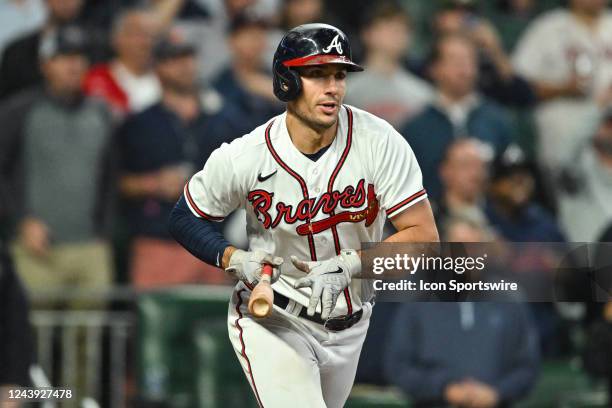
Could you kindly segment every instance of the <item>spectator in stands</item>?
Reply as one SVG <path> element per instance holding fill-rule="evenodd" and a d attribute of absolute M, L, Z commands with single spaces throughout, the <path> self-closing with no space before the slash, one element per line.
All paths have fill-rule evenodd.
<path fill-rule="evenodd" d="M 443 194 L 440 200 L 435 203 L 436 220 L 443 224 L 446 218 L 454 215 L 467 214 L 486 223 L 484 211 L 485 196 L 488 178 L 488 168 L 491 158 L 491 151 L 479 139 L 465 138 L 452 142 L 448 147 L 441 162 L 439 172 L 443 188 Z"/>
<path fill-rule="evenodd" d="M 270 20 L 276 17 L 279 2 L 272 0 L 225 0 L 217 1 L 181 0 L 184 6 L 176 9 L 175 20 L 176 26 L 183 31 L 186 39 L 197 47 L 197 52 L 199 79 L 208 85 L 230 63 L 231 57 L 230 45 L 226 39 L 230 30 L 232 21 L 239 15 L 246 14 L 252 17 Z M 202 41 L 205 37 L 206 41 Z"/>
<path fill-rule="evenodd" d="M 387 3 L 380 3 L 371 13 L 362 31 L 362 36 L 366 51 L 365 64 L 366 68 L 364 75 L 350 79 L 350 91 L 347 95 L 346 102 L 366 110 L 386 120 L 395 126 L 401 125 L 416 114 L 428 103 L 433 99 L 433 91 L 430 85 L 403 68 L 402 61 L 410 47 L 411 27 L 408 15 L 398 6 Z"/>
<path fill-rule="evenodd" d="M 553 242 L 564 243 L 565 239 L 553 215 L 533 201 L 533 195 L 535 184 L 532 167 L 529 165 L 523 152 L 517 145 L 512 144 L 493 163 L 486 210 L 487 219 L 500 237 L 509 242 Z M 567 334 L 564 330 L 560 316 L 553 304 L 546 302 L 534 302 L 528 306 L 539 334 L 541 350 L 545 356 L 557 356 L 563 352 L 568 342 Z M 543 266 L 539 263 L 534 264 L 533 259 L 547 260 L 550 264 L 559 265 L 562 261 L 559 257 L 563 252 L 561 248 L 553 248 L 538 245 L 531 247 L 525 245 L 512 261 L 519 265 L 534 265 L 528 269 L 516 267 L 526 273 L 531 273 L 533 279 L 538 279 L 544 270 L 551 269 L 551 266 Z M 549 285 L 548 278 L 542 276 L 542 285 Z"/>
<path fill-rule="evenodd" d="M 524 304 L 507 302 L 440 302 L 418 303 L 405 303 L 398 309 L 387 346 L 385 360 L 388 378 L 414 400 L 416 407 L 445 406 L 475 407 L 490 408 L 504 406 L 522 399 L 534 384 L 537 377 L 539 358 L 536 332 L 531 325 Z"/>
<path fill-rule="evenodd" d="M 612 110 L 608 110 L 602 114 L 595 110 L 590 115 L 585 117 L 583 122 L 592 126 L 586 126 L 583 132 L 576 134 L 572 137 L 583 141 L 572 153 L 565 156 L 560 166 L 561 170 L 555 175 L 558 193 L 558 209 L 561 226 L 569 241 L 582 242 L 596 242 L 606 228 L 612 221 L 612 153 Z"/>
<path fill-rule="evenodd" d="M 437 93 L 434 101 L 404 126 L 401 132 L 411 145 L 423 171 L 424 185 L 432 199 L 439 199 L 442 195 L 438 169 L 448 145 L 455 139 L 470 136 L 478 139 L 489 146 L 496 154 L 504 150 L 511 141 L 512 128 L 508 118 L 500 107 L 479 94 L 476 89 L 477 74 L 476 51 L 471 41 L 462 36 L 450 35 L 438 39 L 434 45 L 430 59 L 429 72 L 435 84 Z"/>
<path fill-rule="evenodd" d="M 397 310 L 385 348 L 384 363 L 388 379 L 414 400 L 414 407 L 445 407 L 450 406 L 488 408 L 506 406 L 524 397 L 535 383 L 539 365 L 537 334 L 532 326 L 526 309 L 521 303 L 505 302 L 414 302 L 401 305 Z M 489 240 L 489 235 L 478 222 L 462 216 L 449 218 L 442 229 L 444 242 L 484 242 Z"/>
<path fill-rule="evenodd" d="M 0 408 L 16 408 L 20 405 L 9 405 L 8 400 L 8 395 L 2 391 L 12 388 L 30 386 L 29 369 L 34 362 L 33 335 L 29 321 L 28 302 L 22 286 L 15 272 L 4 243 L 0 241 L 0 368 Z"/>
<path fill-rule="evenodd" d="M 28 87 L 41 84 L 43 79 L 40 69 L 39 58 L 39 50 L 43 38 L 51 34 L 60 26 L 72 22 L 77 18 L 84 0 L 45 0 L 48 10 L 47 20 L 41 29 L 19 38 L 8 44 L 3 53 L 0 68 L 0 98 L 4 98 Z"/>
<path fill-rule="evenodd" d="M 9 192 L 11 197 L 19 197 L 22 190 L 22 199 L 12 208 L 18 211 L 14 216 L 18 218 L 18 237 L 14 247 L 14 257 L 17 270 L 29 290 L 43 290 L 73 286 L 100 289 L 110 285 L 112 278 L 110 250 L 103 238 L 105 205 L 109 200 L 103 179 L 103 167 L 112 132 L 111 114 L 102 105 L 83 96 L 80 85 L 88 66 L 85 50 L 84 33 L 75 27 L 64 27 L 43 38 L 40 49 L 40 62 L 45 84 L 43 91 L 18 95 L 0 110 L 3 127 L 2 144 L 15 153 L 2 167 L 23 168 L 21 183 L 11 182 L 15 189 Z"/>
<path fill-rule="evenodd" d="M 607 0 L 568 0 L 568 8 L 561 8 L 548 12 L 534 20 L 520 40 L 513 57 L 513 63 L 517 71 L 531 82 L 540 102 L 535 112 L 535 122 L 537 127 L 539 142 L 537 154 L 540 164 L 548 171 L 557 171 L 561 162 L 585 139 L 577 139 L 573 131 L 573 125 L 582 121 L 585 116 L 585 112 L 603 98 L 609 103 L 612 83 L 612 60 L 608 57 L 612 48 L 612 13 L 606 8 Z"/>
<path fill-rule="evenodd" d="M 532 168 L 527 161 L 524 153 L 517 144 L 512 144 L 500 155 L 496 159 L 492 167 L 492 172 L 486 211 L 489 221 L 506 240 L 513 242 L 564 242 L 565 240 L 552 214 L 534 202 L 533 197 L 535 182 Z"/>
<path fill-rule="evenodd" d="M 100 98 L 107 102 L 116 116 L 120 118 L 129 112 L 139 112 L 156 102 L 160 96 L 160 86 L 151 66 L 151 52 L 157 31 L 156 19 L 152 11 L 142 8 L 134 8 L 125 11 L 116 17 L 113 26 L 111 35 L 116 57 L 110 62 L 97 65 L 91 68 L 84 81 L 84 89 L 86 94 Z"/>
<path fill-rule="evenodd" d="M 478 54 L 478 87 L 482 93 L 500 103 L 522 107 L 533 102 L 535 98 L 529 83 L 520 76 L 515 73 L 509 57 L 504 49 L 498 34 L 493 24 L 480 13 L 475 0 L 446 0 L 443 7 L 439 10 L 433 18 L 434 24 L 434 33 L 439 36 L 450 35 L 462 35 L 468 38 L 475 44 Z"/>
<path fill-rule="evenodd" d="M 232 55 L 231 64 L 211 83 L 223 98 L 223 108 L 215 119 L 216 123 L 212 131 L 219 140 L 230 141 L 246 133 L 251 129 L 264 123 L 271 117 L 281 112 L 282 106 L 274 95 L 272 85 L 272 78 L 265 70 L 271 61 L 263 61 L 263 57 L 267 44 L 268 24 L 263 20 L 250 17 L 246 15 L 240 15 L 234 19 L 231 26 L 228 40 Z"/>
<path fill-rule="evenodd" d="M 178 38 L 169 36 L 158 43 L 154 48 L 155 69 L 162 87 L 162 97 L 160 101 L 142 112 L 128 118 L 119 131 L 116 140 L 120 158 L 120 190 L 124 199 L 125 217 L 130 222 L 130 230 L 133 240 L 130 272 L 132 283 L 138 288 L 149 288 L 181 283 L 210 282 L 224 282 L 224 274 L 217 272 L 191 255 L 172 239 L 167 229 L 167 219 L 189 176 L 202 167 L 207 157 L 219 145 L 209 138 L 210 134 L 207 128 L 209 118 L 203 109 L 197 84 L 197 71 L 194 47 Z"/>

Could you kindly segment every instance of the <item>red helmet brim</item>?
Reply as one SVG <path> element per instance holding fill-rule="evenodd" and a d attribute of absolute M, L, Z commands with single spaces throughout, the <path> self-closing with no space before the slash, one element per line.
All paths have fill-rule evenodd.
<path fill-rule="evenodd" d="M 348 71 L 356 72 L 363 71 L 364 68 L 353 62 L 347 57 L 342 55 L 320 54 L 312 55 L 293 59 L 283 62 L 283 66 L 290 67 L 309 66 L 331 64 L 339 64 L 346 65 Z"/>

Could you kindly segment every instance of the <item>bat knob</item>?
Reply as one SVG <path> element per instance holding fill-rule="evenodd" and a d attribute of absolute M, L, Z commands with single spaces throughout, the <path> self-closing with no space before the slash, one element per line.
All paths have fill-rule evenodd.
<path fill-rule="evenodd" d="M 265 317 L 269 316 L 272 310 L 271 306 L 266 299 L 255 299 L 249 304 L 249 308 L 252 314 L 257 317 Z"/>
<path fill-rule="evenodd" d="M 249 312 L 254 316 L 258 318 L 268 317 L 272 313 L 274 295 L 271 286 L 271 278 L 273 270 L 271 265 L 266 264 L 263 267 L 262 273 L 260 281 L 251 293 L 248 305 Z"/>

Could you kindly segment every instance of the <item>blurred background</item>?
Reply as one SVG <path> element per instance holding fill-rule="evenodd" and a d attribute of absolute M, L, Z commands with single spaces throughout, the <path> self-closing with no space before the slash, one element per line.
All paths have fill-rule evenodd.
<path fill-rule="evenodd" d="M 612 16 L 606 0 L 403 0 L 395 1 L 329 0 L 1 0 L 0 7 L 0 385 L 63 386 L 75 391 L 72 401 L 40 406 L 98 407 L 256 407 L 226 334 L 227 304 L 233 283 L 218 269 L 202 264 L 172 241 L 165 222 L 188 177 L 202 167 L 213 149 L 246 133 L 285 109 L 272 94 L 271 61 L 277 44 L 288 29 L 310 21 L 335 24 L 350 37 L 354 57 L 367 71 L 349 76 L 346 102 L 389 120 L 410 144 L 419 160 L 443 240 L 459 242 L 612 242 Z M 377 303 L 348 407 L 436 407 L 440 406 L 609 407 L 612 378 L 612 309 L 609 291 L 597 302 L 534 303 L 519 305 L 484 303 Z M 236 246 L 245 246 L 244 214 L 239 214 L 218 226 Z M 553 254 L 535 252 L 517 258 L 525 274 L 558 261 Z M 579 299 L 584 288 L 569 281 L 563 283 Z M 468 404 L 461 402 L 466 390 L 478 397 Z"/>

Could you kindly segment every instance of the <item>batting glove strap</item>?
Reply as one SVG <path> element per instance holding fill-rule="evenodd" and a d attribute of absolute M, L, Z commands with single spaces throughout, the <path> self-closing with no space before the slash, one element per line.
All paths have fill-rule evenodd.
<path fill-rule="evenodd" d="M 264 264 L 270 264 L 273 268 L 273 273 L 271 279 L 272 283 L 276 282 L 280 276 L 280 267 L 284 260 L 281 258 L 260 250 L 248 251 L 237 249 L 233 253 L 229 261 L 229 266 L 224 270 L 229 274 L 237 279 L 250 285 L 256 285 L 260 279 Z"/>
<path fill-rule="evenodd" d="M 339 256 L 346 267 L 350 278 L 352 278 L 360 275 L 362 266 L 361 263 L 361 259 L 357 251 L 352 249 L 346 249 L 341 251 Z"/>

